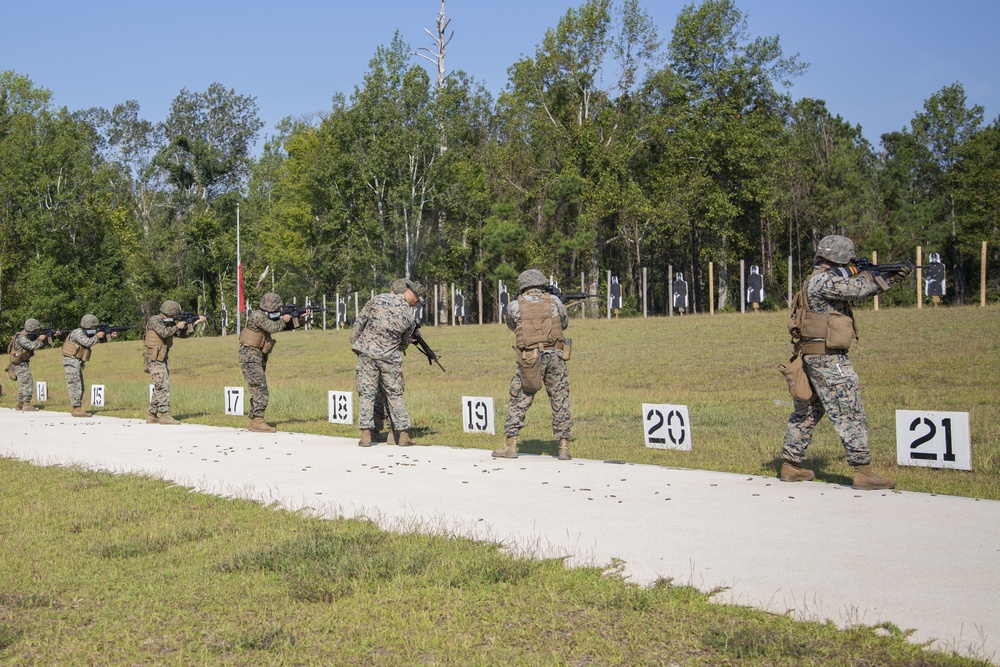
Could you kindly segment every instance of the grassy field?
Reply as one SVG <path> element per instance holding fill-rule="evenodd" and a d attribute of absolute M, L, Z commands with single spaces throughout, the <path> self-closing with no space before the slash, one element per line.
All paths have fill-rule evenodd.
<path fill-rule="evenodd" d="M 0 457 L 0 664 L 19 665 L 981 665 L 985 663 L 913 646 L 892 624 L 839 630 L 830 623 L 809 623 L 741 607 L 712 604 L 710 595 L 666 582 L 642 589 L 598 568 L 565 569 L 559 561 L 528 561 L 507 555 L 497 546 L 441 536 L 386 533 L 363 521 L 323 521 L 242 501 L 202 495 L 157 479 L 64 468 L 42 468 Z M 772 475 L 790 405 L 775 364 L 788 357 L 783 313 L 618 321 L 573 321 L 574 357 L 570 362 L 577 456 Z M 900 479 L 902 489 L 1000 499 L 1000 403 L 993 381 L 1000 369 L 999 308 L 861 312 L 862 339 L 851 358 L 861 374 L 877 467 Z M 445 374 L 412 351 L 406 360 L 407 400 L 420 437 L 435 445 L 492 448 L 501 440 L 461 432 L 461 395 L 493 396 L 502 423 L 512 366 L 511 334 L 499 325 L 427 329 L 424 336 L 443 357 Z M 326 422 L 326 391 L 353 388 L 353 360 L 344 331 L 282 333 L 268 371 L 273 400 L 267 418 L 284 430 L 354 436 L 356 429 Z M 244 427 L 246 419 L 223 416 L 222 386 L 241 384 L 234 337 L 177 341 L 172 358 L 173 413 L 186 421 Z M 896 408 L 971 412 L 974 473 L 895 467 L 894 418 Z M 143 416 L 148 389 L 138 342 L 115 342 L 97 349 L 85 379 L 107 386 L 108 406 L 98 413 L 129 417 Z M 640 403 L 681 403 L 690 406 L 695 449 L 688 453 L 644 448 Z M 829 426 L 824 424 L 809 456 L 822 481 L 849 481 L 841 447 Z M 36 379 L 50 382 L 47 409 L 68 410 L 58 350 L 44 350 L 31 362 Z M 555 454 L 544 400 L 530 412 L 523 449 Z M 11 383 L 6 381 L 5 404 L 12 404 Z"/>
<path fill-rule="evenodd" d="M 789 357 L 785 312 L 620 320 L 573 320 L 568 333 L 574 338 L 574 354 L 569 364 L 575 437 L 573 453 L 578 457 L 755 474 L 775 474 L 791 401 L 775 366 Z M 1000 374 L 1000 306 L 984 308 L 896 309 L 859 312 L 861 338 L 850 355 L 861 378 L 876 469 L 898 479 L 900 489 L 1000 500 L 1000 392 L 995 383 Z M 503 438 L 462 433 L 461 396 L 493 396 L 496 405 L 498 430 L 502 430 L 510 378 L 514 369 L 511 332 L 499 325 L 425 328 L 425 338 L 442 357 L 445 374 L 414 350 L 405 358 L 406 399 L 417 437 L 434 445 L 493 449 Z M 349 332 L 312 330 L 281 333 L 267 369 L 272 398 L 266 419 L 284 430 L 355 437 L 356 428 L 327 423 L 327 391 L 354 389 L 354 357 L 349 348 Z M 245 426 L 246 419 L 223 415 L 223 387 L 242 385 L 235 336 L 178 340 L 171 354 L 172 412 L 182 420 L 216 425 Z M 897 409 L 970 412 L 973 472 L 895 466 L 895 413 Z M 108 406 L 97 413 L 135 418 L 145 414 L 149 379 L 142 371 L 141 345 L 136 341 L 116 341 L 97 348 L 85 371 L 86 382 L 106 385 Z M 641 403 L 688 404 L 692 423 L 693 452 L 682 452 L 644 448 Z M 851 479 L 840 442 L 825 419 L 807 456 L 820 481 L 846 483 Z M 48 409 L 69 411 L 58 348 L 41 351 L 31 363 L 36 380 L 48 380 Z M 531 410 L 520 440 L 522 451 L 555 453 L 547 400 L 541 398 Z M 5 405 L 11 405 L 13 384 L 6 380 Z"/>
<path fill-rule="evenodd" d="M 676 665 L 791 666 L 796 665 L 969 666 L 987 663 L 929 650 L 906 641 L 906 632 L 889 624 L 840 630 L 829 623 L 811 623 L 741 607 L 714 604 L 708 595 L 664 581 L 645 589 L 629 584 L 611 572 L 588 568 L 566 570 L 559 561 L 529 561 L 504 554 L 497 546 L 440 536 L 387 533 L 362 520 L 323 521 L 242 501 L 201 495 L 156 479 L 56 467 L 44 468 L 0 458 L 0 665 L 373 665 L 510 665 L 515 666 Z"/>

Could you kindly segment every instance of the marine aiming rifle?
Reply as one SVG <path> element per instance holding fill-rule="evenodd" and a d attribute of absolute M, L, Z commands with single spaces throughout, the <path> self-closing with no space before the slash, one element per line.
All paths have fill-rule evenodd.
<path fill-rule="evenodd" d="M 429 366 L 436 363 L 443 372 L 447 370 L 441 365 L 439 356 L 433 351 L 420 334 L 420 325 L 417 324 L 410 339 L 415 346 L 428 360 Z"/>

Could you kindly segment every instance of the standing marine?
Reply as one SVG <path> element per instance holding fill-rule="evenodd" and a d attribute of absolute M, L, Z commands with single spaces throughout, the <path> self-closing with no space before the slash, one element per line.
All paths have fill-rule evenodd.
<path fill-rule="evenodd" d="M 402 370 L 402 353 L 409 346 L 416 324 L 412 308 L 422 300 L 423 288 L 417 283 L 405 278 L 399 286 L 404 291 L 379 294 L 369 301 L 360 312 L 352 328 L 351 338 L 352 350 L 357 355 L 356 374 L 356 388 L 359 398 L 358 424 L 361 434 L 358 446 L 371 447 L 375 434 L 375 420 L 376 398 L 381 389 L 384 393 L 390 417 L 392 436 L 398 446 L 407 446 L 420 444 L 409 438 L 410 419 L 403 399 L 404 381 Z"/>
<path fill-rule="evenodd" d="M 27 412 L 38 411 L 31 403 L 34 390 L 34 383 L 29 364 L 34 353 L 46 343 L 47 336 L 40 331 L 41 327 L 38 319 L 30 318 L 25 321 L 24 329 L 13 336 L 8 346 L 9 364 L 7 371 L 10 378 L 18 381 L 18 393 L 15 409 Z"/>
<path fill-rule="evenodd" d="M 261 297 L 258 310 L 251 310 L 240 336 L 239 361 L 246 382 L 250 390 L 249 431 L 271 433 L 278 430 L 264 422 L 264 414 L 269 403 L 269 392 L 265 373 L 268 359 L 275 344 L 272 334 L 288 329 L 293 329 L 303 324 L 289 313 L 282 314 L 283 302 L 279 295 L 270 291 Z M 311 310 L 307 310 L 306 315 L 311 314 Z"/>
<path fill-rule="evenodd" d="M 162 302 L 159 313 L 148 318 L 144 336 L 144 348 L 145 372 L 149 373 L 154 386 L 150 401 L 146 422 L 152 424 L 180 424 L 170 413 L 170 393 L 168 359 L 169 353 L 174 341 L 174 337 L 185 338 L 189 336 L 195 326 L 205 321 L 205 316 L 201 316 L 189 325 L 186 321 L 180 319 L 181 311 L 178 303 L 171 300 Z"/>
<path fill-rule="evenodd" d="M 93 347 L 100 342 L 108 341 L 104 331 L 98 330 L 100 323 L 99 319 L 92 314 L 85 314 L 80 322 L 80 326 L 69 333 L 62 347 L 63 361 L 62 361 L 73 417 L 92 417 L 90 413 L 85 412 L 82 407 L 84 388 L 83 370 L 86 362 L 90 360 Z M 118 332 L 111 332 L 109 337 L 116 337 Z"/>
<path fill-rule="evenodd" d="M 559 299 L 545 290 L 548 281 L 542 272 L 536 269 L 528 269 L 518 276 L 519 297 L 508 305 L 505 322 L 515 334 L 515 350 L 517 367 L 510 386 L 510 397 L 504 429 L 505 444 L 491 453 L 494 458 L 518 458 L 517 438 L 536 393 L 544 386 L 549 397 L 552 411 L 552 428 L 554 436 L 559 439 L 558 460 L 571 460 L 569 444 L 572 439 L 572 419 L 569 400 L 570 387 L 566 362 L 570 355 L 570 341 L 562 335 L 569 322 L 566 308 Z"/>
<path fill-rule="evenodd" d="M 861 398 L 859 378 L 850 361 L 848 351 L 858 334 L 851 304 L 888 290 L 892 285 L 881 275 L 867 271 L 858 273 L 849 263 L 855 256 L 854 242 L 844 236 L 832 235 L 823 238 L 818 245 L 813 271 L 793 300 L 793 311 L 789 326 L 796 352 L 802 355 L 803 366 L 814 395 L 807 401 L 795 399 L 793 412 L 789 417 L 782 450 L 781 480 L 792 482 L 813 480 L 815 473 L 802 465 L 817 422 L 826 414 L 841 440 L 846 453 L 847 463 L 854 468 L 853 488 L 863 490 L 890 489 L 895 487 L 895 479 L 880 476 L 872 469 L 866 418 Z M 889 278 L 900 283 L 912 270 L 908 266 Z"/>

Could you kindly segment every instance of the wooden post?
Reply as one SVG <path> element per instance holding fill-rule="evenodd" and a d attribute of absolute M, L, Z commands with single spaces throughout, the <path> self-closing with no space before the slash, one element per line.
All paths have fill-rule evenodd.
<path fill-rule="evenodd" d="M 477 282 L 478 286 L 478 305 L 479 323 L 481 326 L 484 322 L 483 317 L 483 283 L 481 279 Z"/>
<path fill-rule="evenodd" d="M 709 284 L 710 310 L 710 314 L 714 314 L 714 262 L 709 262 Z"/>
<path fill-rule="evenodd" d="M 354 304 L 355 316 L 355 320 L 357 320 L 359 313 L 359 306 L 358 293 L 359 292 L 355 291 L 354 296 Z"/>
<path fill-rule="evenodd" d="M 449 307 L 449 311 L 451 314 L 451 326 L 455 326 L 455 287 L 454 283 L 451 283 L 450 288 L 450 295 L 451 297 Z"/>
<path fill-rule="evenodd" d="M 580 291 L 585 294 L 587 293 L 585 282 L 585 272 L 581 272 L 581 287 Z M 581 306 L 581 316 L 584 320 L 586 316 L 587 306 L 587 300 L 585 299 Z"/>
<path fill-rule="evenodd" d="M 672 286 L 673 282 L 672 276 L 673 272 L 672 269 L 672 265 L 668 265 L 668 317 L 673 317 L 673 300 L 674 302 Z"/>
<path fill-rule="evenodd" d="M 916 280 L 917 309 L 922 309 L 923 298 L 922 297 L 921 289 L 923 281 L 922 278 L 923 269 L 917 267 Z M 921 267 L 922 251 L 922 246 L 918 245 L 916 251 L 916 265 Z"/>
<path fill-rule="evenodd" d="M 610 320 L 611 318 L 611 295 L 610 291 L 611 287 L 611 271 L 609 270 L 605 273 L 607 273 L 607 282 L 606 286 L 607 292 L 607 319 Z"/>
<path fill-rule="evenodd" d="M 433 307 L 434 313 L 434 325 L 437 326 L 439 325 L 439 309 L 438 305 L 439 301 L 439 285 L 435 282 L 434 295 Z"/>
<path fill-rule="evenodd" d="M 878 292 L 874 296 L 873 304 L 874 310 L 877 311 L 879 310 L 880 302 Z M 877 251 L 872 251 L 872 263 L 877 265 L 878 260 L 877 255 Z"/>
<path fill-rule="evenodd" d="M 740 282 L 741 304 L 741 313 L 745 313 L 746 301 L 745 278 L 745 260 L 741 258 L 740 263 Z"/>
<path fill-rule="evenodd" d="M 327 305 L 326 296 L 324 292 L 322 300 L 323 314 L 322 327 L 325 332 L 327 328 L 327 315 L 326 311 Z M 339 291 L 336 296 L 337 297 L 336 301 L 339 307 Z"/>
<path fill-rule="evenodd" d="M 497 319 L 497 323 L 503 324 L 502 309 L 500 300 L 502 291 L 501 286 L 502 281 L 498 278 L 497 285 L 497 298 L 496 307 Z M 508 304 L 509 302 L 510 296 L 508 292 Z"/>
<path fill-rule="evenodd" d="M 647 306 L 647 268 L 643 266 L 642 273 L 642 301 L 643 317 L 646 318 L 648 317 Z"/>
<path fill-rule="evenodd" d="M 981 307 L 986 307 L 986 278 L 987 256 L 987 241 L 982 241 L 981 264 Z"/>

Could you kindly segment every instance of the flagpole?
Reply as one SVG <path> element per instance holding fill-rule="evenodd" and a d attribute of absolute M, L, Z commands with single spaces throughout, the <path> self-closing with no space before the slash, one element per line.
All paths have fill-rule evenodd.
<path fill-rule="evenodd" d="M 238 300 L 236 312 L 236 332 L 238 337 L 241 332 L 241 320 L 243 312 L 244 302 L 243 283 L 242 268 L 240 252 L 240 210 L 239 203 L 237 203 L 236 216 L 236 253 L 237 275 L 237 292 Z"/>

